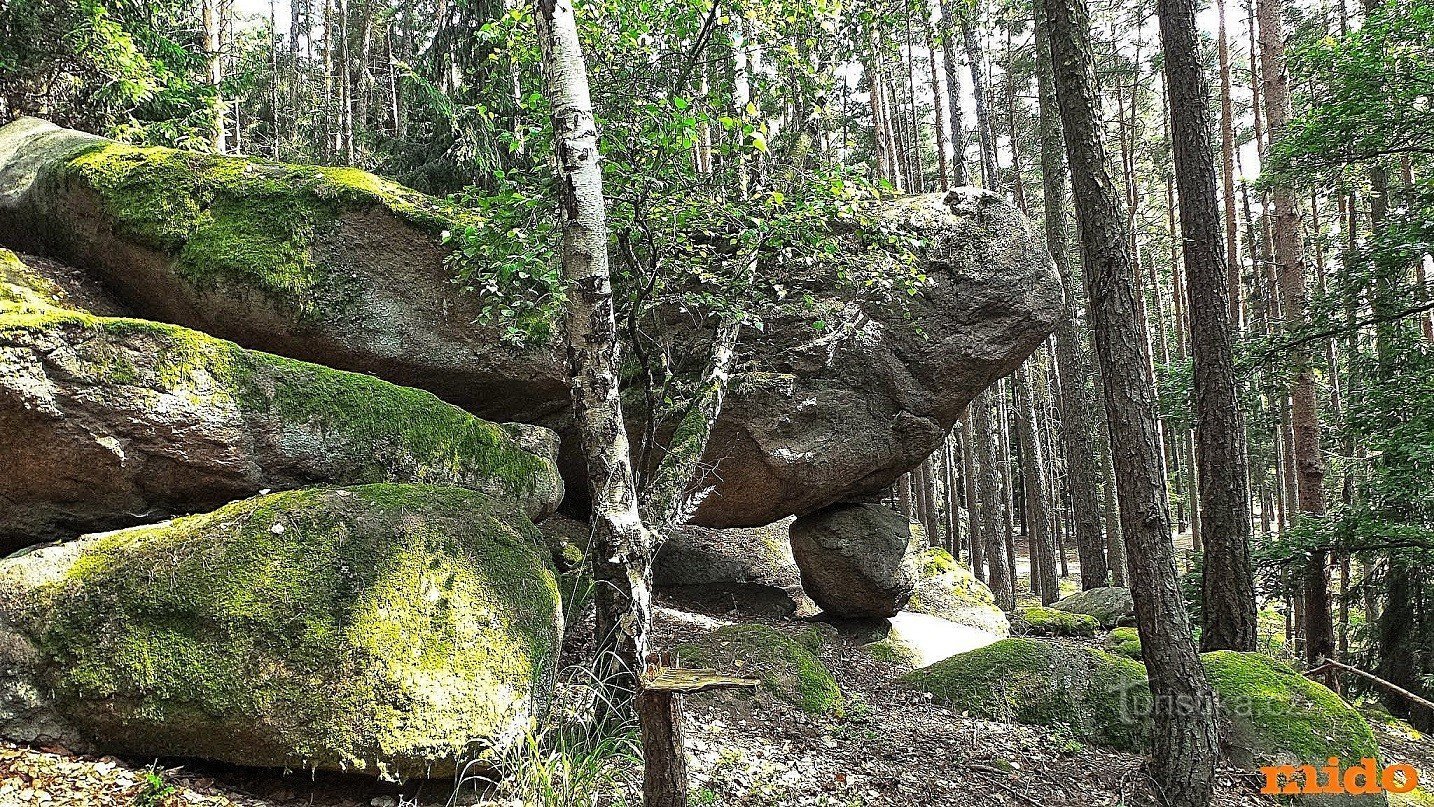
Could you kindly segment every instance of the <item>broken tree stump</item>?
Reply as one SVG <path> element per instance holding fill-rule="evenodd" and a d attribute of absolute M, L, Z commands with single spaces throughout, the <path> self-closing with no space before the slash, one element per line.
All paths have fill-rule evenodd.
<path fill-rule="evenodd" d="M 682 696 L 721 689 L 757 689 L 760 680 L 725 676 L 711 670 L 683 669 L 673 666 L 670 653 L 649 656 L 647 669 L 641 677 L 636 706 L 641 732 L 644 763 L 643 807 L 688 807 L 686 762 L 682 734 Z"/>

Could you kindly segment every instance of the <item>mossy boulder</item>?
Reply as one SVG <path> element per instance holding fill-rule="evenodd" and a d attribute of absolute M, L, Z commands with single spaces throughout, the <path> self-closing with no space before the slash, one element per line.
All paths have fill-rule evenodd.
<path fill-rule="evenodd" d="M 1331 755 L 1354 761 L 1379 755 L 1376 739 L 1366 719 L 1330 689 L 1304 676 L 1289 665 L 1264 654 L 1218 651 L 1201 655 L 1207 674 L 1221 701 L 1223 719 L 1222 742 L 1227 757 L 1234 763 L 1247 768 L 1270 764 L 1324 764 Z"/>
<path fill-rule="evenodd" d="M 932 547 L 923 550 L 915 557 L 918 573 L 915 591 L 905 607 L 909 611 L 938 617 L 957 624 L 972 627 L 1003 638 L 1009 635 L 1011 626 L 1008 617 L 995 603 L 994 596 L 988 587 L 976 578 L 969 568 L 955 560 L 946 549 Z"/>
<path fill-rule="evenodd" d="M 1100 626 L 1109 629 L 1121 626 L 1133 626 L 1135 617 L 1134 603 L 1129 589 L 1121 587 L 1098 587 L 1073 594 L 1054 603 L 1051 607 L 1057 610 L 1092 616 L 1099 622 Z"/>
<path fill-rule="evenodd" d="M 493 301 L 456 283 L 444 234 L 483 225 L 479 216 L 358 169 L 321 167 L 124 144 L 24 117 L 0 130 L 0 243 L 52 256 L 92 272 L 139 316 L 184 325 L 257 349 L 378 376 L 400 384 L 425 388 L 482 416 L 509 418 L 521 411 L 541 419 L 568 409 L 566 375 L 556 342 L 529 350 L 512 345 L 497 327 L 484 326 L 483 307 Z"/>
<path fill-rule="evenodd" d="M 253 766 L 299 766 L 391 776 L 450 777 L 463 763 L 516 740 L 542 708 L 551 686 L 563 629 L 555 577 L 526 518 L 488 496 L 461 488 L 382 484 L 290 491 L 236 502 L 212 513 L 85 538 L 0 561 L 0 681 L 0 734 L 20 740 L 58 739 L 74 747 L 145 756 L 197 757 Z"/>
<path fill-rule="evenodd" d="M 1144 680 L 1144 667 L 1136 662 L 1092 648 L 1023 638 L 1009 638 L 968 653 L 960 654 L 908 674 L 902 681 L 915 689 L 930 693 L 939 701 L 956 710 L 991 720 L 1063 728 L 1080 740 L 1128 751 L 1140 751 L 1146 742 L 1150 695 Z"/>
<path fill-rule="evenodd" d="M 1100 628 L 1100 622 L 1094 617 L 1083 614 L 1075 614 L 1039 606 L 1020 607 L 1011 617 L 1011 632 L 1016 635 L 1025 636 L 1058 637 L 1094 637 Z"/>
<path fill-rule="evenodd" d="M 683 667 L 714 669 L 722 673 L 761 679 L 764 692 L 814 715 L 836 715 L 843 712 L 845 701 L 834 677 L 818 657 L 822 639 L 820 632 L 811 628 L 795 638 L 769 626 L 758 624 L 739 624 L 722 627 L 697 640 L 679 645 L 677 653 Z"/>
<path fill-rule="evenodd" d="M 1152 702 L 1142 663 L 1090 647 L 1014 637 L 909 673 L 903 681 L 953 707 L 987 719 L 1066 728 L 1082 740 L 1131 751 L 1146 751 Z M 1378 756 L 1377 742 L 1366 720 L 1336 694 L 1283 663 L 1263 654 L 1220 651 L 1202 655 L 1202 661 L 1220 702 L 1222 750 L 1231 763 L 1249 770 L 1272 764 L 1324 764 L 1330 756 L 1353 761 Z"/>
<path fill-rule="evenodd" d="M 1132 659 L 1141 660 L 1142 656 L 1141 644 L 1137 629 L 1129 627 L 1115 628 L 1107 637 L 1106 642 L 1112 652 Z"/>
<path fill-rule="evenodd" d="M 421 391 L 397 386 L 373 378 L 252 351 L 176 326 L 51 309 L 32 313 L 0 313 L 0 432 L 20 438 L 0 442 L 0 463 L 8 470 L 0 480 L 0 553 L 42 540 L 210 509 L 266 489 L 286 489 L 318 483 L 356 484 L 385 481 L 459 485 L 507 499 L 532 519 L 554 511 L 563 489 L 555 464 L 556 435 L 540 427 L 491 424 Z"/>

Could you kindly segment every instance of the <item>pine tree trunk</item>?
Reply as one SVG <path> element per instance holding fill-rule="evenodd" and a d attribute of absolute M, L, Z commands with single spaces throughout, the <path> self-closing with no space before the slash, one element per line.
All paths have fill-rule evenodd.
<path fill-rule="evenodd" d="M 923 22 L 923 29 L 928 57 L 930 81 L 929 85 L 933 101 L 933 114 L 938 165 L 939 188 L 943 192 L 951 188 L 948 155 L 947 128 L 943 113 L 942 94 L 940 88 L 940 76 L 937 67 L 937 52 L 935 48 L 932 26 L 928 16 Z"/>
<path fill-rule="evenodd" d="M 1081 337 L 1079 323 L 1084 320 L 1088 294 L 1071 266 L 1067 187 L 1068 179 L 1059 111 L 1055 95 L 1048 37 L 1043 15 L 1037 10 L 1036 53 L 1046 242 L 1065 289 L 1064 315 L 1055 332 L 1056 364 L 1060 389 L 1060 435 L 1066 460 L 1074 536 L 1084 590 L 1104 586 L 1109 582 L 1105 543 L 1101 529 L 1098 498 L 1098 456 L 1093 435 L 1099 424 L 1097 403 L 1089 382 L 1091 376 L 1089 352 Z"/>
<path fill-rule="evenodd" d="M 1210 88 L 1200 59 L 1195 0 L 1158 0 L 1158 9 L 1171 116 L 1172 147 L 1179 190 L 1180 230 L 1186 276 L 1188 318 L 1194 370 L 1197 470 L 1204 557 L 1202 650 L 1254 651 L 1256 644 L 1256 605 L 1250 549 L 1251 521 L 1247 491 L 1245 453 L 1233 353 L 1234 340 L 1230 320 L 1229 286 L 1221 239 L 1213 143 L 1213 120 L 1209 104 Z"/>
<path fill-rule="evenodd" d="M 1014 385 L 1018 438 L 1020 447 L 1024 495 L 1027 518 L 1027 535 L 1031 564 L 1032 590 L 1039 595 L 1043 604 L 1048 604 L 1057 599 L 1058 583 L 1055 573 L 1054 550 L 1047 510 L 1047 503 L 1050 489 L 1045 476 L 1045 460 L 1039 438 L 1034 401 L 1035 396 L 1028 362 L 1017 370 Z"/>
<path fill-rule="evenodd" d="M 1308 347 L 1302 344 L 1290 350 L 1288 358 L 1293 369 L 1290 421 L 1299 510 L 1304 515 L 1321 516 L 1325 510 L 1323 485 L 1325 468 L 1321 447 L 1320 423 L 1311 356 Z M 1277 184 L 1272 188 L 1274 261 L 1279 281 L 1282 311 L 1288 327 L 1294 329 L 1305 325 L 1307 302 L 1306 275 L 1298 197 L 1290 186 Z M 1286 131 L 1290 114 L 1290 97 L 1284 53 L 1283 0 L 1258 0 L 1260 55 L 1263 76 L 1267 126 L 1270 144 L 1277 143 Z M 1327 552 L 1322 549 L 1312 550 L 1304 570 L 1306 658 L 1311 667 L 1333 654 L 1335 646 L 1328 594 Z"/>
<path fill-rule="evenodd" d="M 1140 290 L 1129 253 L 1129 237 L 1108 164 L 1098 116 L 1088 12 L 1084 0 L 1045 0 L 1055 75 L 1083 249 L 1083 264 L 1091 294 L 1096 346 L 1101 368 L 1118 484 L 1122 528 L 1127 551 L 1137 622 L 1154 702 L 1152 733 L 1152 771 L 1168 802 L 1177 807 L 1207 807 L 1211 797 L 1218 746 L 1214 697 L 1192 639 L 1171 543 L 1170 517 L 1155 412 L 1154 379 L 1144 358 L 1136 298 Z"/>
<path fill-rule="evenodd" d="M 942 58 L 946 81 L 948 117 L 950 124 L 949 136 L 952 148 L 952 183 L 956 186 L 963 186 L 969 183 L 965 154 L 965 135 L 957 60 L 954 45 L 956 38 L 956 27 L 949 0 L 942 0 L 939 4 L 941 19 Z"/>
<path fill-rule="evenodd" d="M 980 514 L 981 541 L 987 569 L 985 579 L 995 597 L 997 606 L 1010 612 L 1015 606 L 1014 586 L 1009 573 L 1005 536 L 1006 511 L 1001 490 L 999 462 L 999 437 L 992 397 L 996 394 L 994 386 L 978 395 L 971 405 L 974 434 L 976 482 Z"/>
<path fill-rule="evenodd" d="M 996 191 L 997 164 L 993 130 L 990 123 L 985 79 L 980 60 L 980 52 L 973 18 L 976 10 L 974 6 L 960 16 L 960 24 L 972 82 L 983 176 L 982 186 L 989 190 Z"/>
<path fill-rule="evenodd" d="M 593 115 L 584 58 L 579 45 L 572 0 L 535 0 L 534 7 L 554 128 L 558 202 L 562 228 L 561 264 L 569 288 L 565 324 L 575 417 L 592 499 L 592 531 L 599 674 L 597 679 L 607 691 L 606 703 L 623 703 L 636 692 L 636 679 L 644 666 L 651 620 L 650 568 L 654 543 L 640 516 L 618 386 L 618 347 L 607 248 L 607 231 L 596 125 Z"/>
<path fill-rule="evenodd" d="M 974 575 L 981 582 L 986 582 L 983 560 L 984 556 L 985 535 L 981 519 L 981 506 L 978 490 L 975 454 L 977 450 L 977 442 L 975 436 L 974 407 L 969 407 L 962 419 L 959 443 L 964 494 L 967 505 L 967 530 L 969 550 L 969 562 Z"/>

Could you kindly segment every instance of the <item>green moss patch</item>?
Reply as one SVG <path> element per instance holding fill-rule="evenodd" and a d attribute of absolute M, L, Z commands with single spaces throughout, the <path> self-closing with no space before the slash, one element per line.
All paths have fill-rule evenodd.
<path fill-rule="evenodd" d="M 931 693 L 937 700 L 957 710 L 987 719 L 1068 729 L 1076 739 L 1124 750 L 1138 750 L 1144 747 L 1150 696 L 1141 664 L 1094 649 L 1023 638 L 1009 638 L 974 651 L 954 656 L 904 676 L 903 681 L 915 689 Z"/>
<path fill-rule="evenodd" d="M 946 659 L 905 676 L 905 683 L 961 711 L 992 720 L 1068 728 L 1078 739 L 1131 751 L 1145 751 L 1151 702 L 1144 666 L 1128 658 L 1083 646 L 1023 638 L 1014 638 Z M 1250 769 L 1266 764 L 1322 764 L 1331 756 L 1352 760 L 1378 756 L 1378 745 L 1367 721 L 1336 694 L 1283 663 L 1263 654 L 1217 651 L 1201 657 L 1221 707 L 1222 746 L 1231 763 Z"/>
<path fill-rule="evenodd" d="M 0 247 L 0 313 L 40 313 L 54 306 L 63 293 L 55 284 L 31 271 L 14 252 Z"/>
<path fill-rule="evenodd" d="M 1379 756 L 1376 740 L 1366 720 L 1333 691 L 1305 677 L 1291 667 L 1264 654 L 1217 651 L 1201 656 L 1208 675 L 1219 697 L 1227 725 L 1223 736 L 1227 752 L 1239 765 L 1263 764 L 1275 761 L 1320 764 L 1333 755 L 1350 761 Z"/>
<path fill-rule="evenodd" d="M 714 669 L 725 674 L 760 678 L 767 692 L 812 714 L 841 714 L 844 708 L 844 698 L 833 676 L 810 648 L 812 641 L 807 635 L 800 642 L 769 626 L 757 624 L 723 626 L 700 640 L 680 645 L 677 652 L 683 666 Z"/>
<path fill-rule="evenodd" d="M 1107 638 L 1107 643 L 1110 647 L 1112 652 L 1129 658 L 1138 660 L 1142 658 L 1141 644 L 1138 632 L 1135 628 L 1123 627 L 1114 629 Z"/>
<path fill-rule="evenodd" d="M 257 289 L 298 306 L 301 312 L 314 313 L 321 303 L 343 295 L 341 274 L 317 266 L 311 251 L 319 236 L 345 212 L 380 208 L 432 235 L 437 243 L 441 232 L 461 226 L 472 215 L 426 195 L 356 169 L 314 167 L 122 144 L 100 144 L 68 159 L 59 170 L 61 181 L 81 184 L 97 193 L 119 232 L 143 245 L 173 254 L 179 272 L 193 283 Z"/>
<path fill-rule="evenodd" d="M 297 765 L 407 775 L 450 775 L 458 763 L 520 732 L 548 685 L 562 633 L 556 582 L 527 522 L 487 496 L 459 488 L 385 484 L 349 488 L 290 491 L 238 502 L 211 513 L 90 538 L 66 574 L 37 592 L 29 630 L 49 662 L 49 682 L 62 712 L 108 746 L 138 754 L 198 756 L 249 765 Z"/>
<path fill-rule="evenodd" d="M 1070 613 L 1040 606 L 1030 606 L 1018 609 L 1012 621 L 1012 632 L 1016 635 L 1062 637 L 1094 637 L 1101 626 L 1099 621 L 1090 615 Z"/>

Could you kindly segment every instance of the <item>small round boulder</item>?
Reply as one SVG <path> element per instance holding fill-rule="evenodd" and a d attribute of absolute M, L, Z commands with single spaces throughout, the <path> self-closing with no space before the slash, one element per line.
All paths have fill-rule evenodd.
<path fill-rule="evenodd" d="M 894 616 L 911 598 L 917 578 L 914 557 L 909 551 L 911 536 L 907 518 L 886 507 L 872 503 L 839 503 L 798 518 L 791 524 L 790 533 L 793 553 L 800 572 L 802 586 L 822 610 L 831 616 L 850 619 L 883 618 Z"/>

